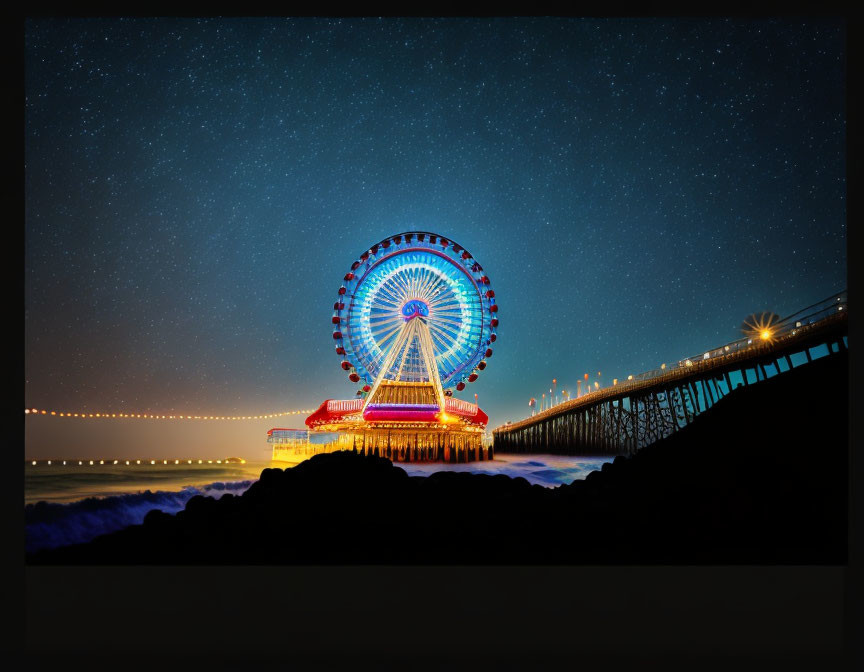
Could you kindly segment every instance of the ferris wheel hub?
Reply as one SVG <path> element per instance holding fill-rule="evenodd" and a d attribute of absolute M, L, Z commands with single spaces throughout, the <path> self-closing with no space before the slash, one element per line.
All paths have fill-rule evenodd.
<path fill-rule="evenodd" d="M 405 303 L 402 308 L 402 314 L 407 321 L 416 317 L 429 317 L 429 307 L 425 302 L 417 299 L 412 299 Z"/>

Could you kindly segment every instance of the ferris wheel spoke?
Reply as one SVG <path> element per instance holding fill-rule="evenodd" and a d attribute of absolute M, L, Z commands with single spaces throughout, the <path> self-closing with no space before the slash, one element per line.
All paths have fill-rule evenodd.
<path fill-rule="evenodd" d="M 400 329 L 402 325 L 394 325 L 375 330 L 370 330 L 370 335 L 378 345 L 379 349 L 393 334 L 396 334 Z"/>
<path fill-rule="evenodd" d="M 456 320 L 460 322 L 465 321 L 466 317 L 463 310 L 454 308 L 446 309 L 434 308 L 436 309 L 430 309 L 430 318 L 435 319 Z"/>
<path fill-rule="evenodd" d="M 462 330 L 464 322 L 457 320 L 453 320 L 436 316 L 435 318 L 429 321 L 430 327 L 433 326 L 440 328 L 448 327 L 457 331 Z"/>
<path fill-rule="evenodd" d="M 401 320 L 398 320 L 383 322 L 377 325 L 370 325 L 369 332 L 378 342 L 386 334 L 399 329 Z"/>
<path fill-rule="evenodd" d="M 405 269 L 405 273 L 408 279 L 408 296 L 413 297 L 417 296 L 417 289 L 419 280 L 422 276 L 424 271 L 423 267 L 410 267 Z"/>
<path fill-rule="evenodd" d="M 396 292 L 396 288 L 385 285 L 382 285 L 376 294 L 372 299 L 373 303 L 388 302 L 395 306 L 400 306 L 403 302 L 404 297 Z"/>
<path fill-rule="evenodd" d="M 425 266 L 419 264 L 412 269 L 411 276 L 410 290 L 409 297 L 425 300 L 422 288 L 426 282 L 430 273 L 429 269 Z"/>
<path fill-rule="evenodd" d="M 441 354 L 439 356 L 447 358 L 447 354 L 451 349 L 451 345 L 452 341 L 442 338 L 441 334 L 430 330 L 431 335 L 434 343 L 438 345 L 438 350 Z"/>
<path fill-rule="evenodd" d="M 399 337 L 399 331 L 391 331 L 384 335 L 384 337 L 375 341 L 376 347 L 382 352 L 386 352 L 389 350 Z"/>
<path fill-rule="evenodd" d="M 398 318 L 394 319 L 395 320 L 380 323 L 375 325 L 370 325 L 369 329 L 369 333 L 376 338 L 385 333 L 388 333 L 393 330 L 398 330 L 401 326 L 402 320 Z"/>
<path fill-rule="evenodd" d="M 432 269 L 428 269 L 417 288 L 417 291 L 425 297 L 429 297 L 436 287 L 443 282 L 443 277 L 441 273 L 433 271 Z"/>
<path fill-rule="evenodd" d="M 403 271 L 401 269 L 391 276 L 388 289 L 402 301 L 410 295 L 409 278 L 403 276 Z"/>
<path fill-rule="evenodd" d="M 430 308 L 442 308 L 450 306 L 461 306 L 461 303 L 458 297 L 453 292 L 449 292 L 446 294 L 441 294 L 430 298 L 429 302 Z"/>
<path fill-rule="evenodd" d="M 378 305 L 389 305 L 397 308 L 403 304 L 397 297 L 391 297 L 389 293 L 381 292 L 379 291 L 370 302 L 372 308 Z"/>
<path fill-rule="evenodd" d="M 450 302 L 452 303 L 437 305 L 430 305 L 430 313 L 439 314 L 453 314 L 451 313 L 461 314 L 463 311 L 461 304 L 457 302 Z"/>
<path fill-rule="evenodd" d="M 458 366 L 459 362 L 457 358 L 455 357 L 455 353 L 449 351 L 442 355 L 441 359 L 446 362 L 446 376 L 441 377 L 448 377 L 455 371 Z"/>
<path fill-rule="evenodd" d="M 441 378 L 449 378 L 459 368 L 461 361 L 457 352 L 453 349 L 446 350 L 440 358 L 444 365 L 444 374 Z"/>
<path fill-rule="evenodd" d="M 433 329 L 430 325 L 430 331 L 435 334 L 451 343 L 458 340 L 459 334 L 458 329 L 449 329 L 440 325 L 435 325 Z"/>
<path fill-rule="evenodd" d="M 440 337 L 445 346 L 445 350 L 451 350 L 457 347 L 461 347 L 461 344 L 466 344 L 474 340 L 469 338 L 462 331 L 456 330 L 442 329 L 437 327 L 430 331 Z"/>
<path fill-rule="evenodd" d="M 436 296 L 442 291 L 446 289 L 449 290 L 450 286 L 448 282 L 449 277 L 442 274 L 433 274 L 428 283 L 424 284 L 422 289 L 424 296 L 428 297 L 429 302 L 433 302 L 436 301 Z"/>
<path fill-rule="evenodd" d="M 422 278 L 420 280 L 416 289 L 418 295 L 428 297 L 432 289 L 441 276 L 438 274 L 431 271 L 430 269 L 426 268 Z"/>

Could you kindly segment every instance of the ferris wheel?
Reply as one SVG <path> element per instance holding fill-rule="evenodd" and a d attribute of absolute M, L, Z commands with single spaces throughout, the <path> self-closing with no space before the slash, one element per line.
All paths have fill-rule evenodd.
<path fill-rule="evenodd" d="M 336 352 L 342 359 L 341 365 L 353 382 L 365 381 L 369 386 L 383 379 L 408 383 L 431 383 L 439 388 L 464 389 L 466 383 L 475 381 L 492 355 L 498 324 L 498 308 L 489 278 L 470 253 L 452 240 L 426 232 L 411 232 L 389 237 L 363 252 L 346 273 L 335 304 L 332 320 Z"/>

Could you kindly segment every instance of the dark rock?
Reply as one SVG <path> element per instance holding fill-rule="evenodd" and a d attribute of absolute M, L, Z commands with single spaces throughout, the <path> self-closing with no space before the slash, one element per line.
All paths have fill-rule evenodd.
<path fill-rule="evenodd" d="M 695 423 L 630 457 L 620 456 L 583 480 L 553 489 L 532 486 L 525 478 L 441 471 L 426 478 L 410 477 L 388 459 L 351 452 L 318 455 L 291 469 L 264 469 L 259 480 L 240 496 L 192 497 L 175 517 L 153 509 L 143 523 L 83 544 L 29 555 L 32 564 L 517 564 L 626 563 L 630 564 L 771 563 L 842 564 L 846 562 L 847 450 L 847 392 L 845 358 L 837 355 L 737 391 L 700 416 Z M 820 395 L 801 395 L 800 389 L 820 389 Z"/>

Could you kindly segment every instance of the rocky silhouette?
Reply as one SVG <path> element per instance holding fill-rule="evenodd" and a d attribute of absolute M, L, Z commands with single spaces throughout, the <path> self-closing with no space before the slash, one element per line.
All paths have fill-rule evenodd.
<path fill-rule="evenodd" d="M 738 389 L 683 430 L 628 457 L 620 456 L 584 480 L 550 490 L 518 478 L 446 472 L 413 478 L 386 459 L 347 452 L 319 455 L 291 469 L 265 469 L 256 483 L 240 496 L 192 497 L 176 516 L 152 510 L 142 524 L 99 537 L 91 542 L 28 555 L 31 564 L 573 564 L 726 564 L 842 564 L 846 562 L 848 437 L 848 356 L 840 353 L 746 388 Z"/>

